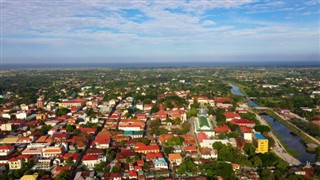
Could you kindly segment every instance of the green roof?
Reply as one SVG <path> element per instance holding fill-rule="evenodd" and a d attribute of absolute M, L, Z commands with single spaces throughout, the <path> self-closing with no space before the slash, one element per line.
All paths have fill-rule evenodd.
<path fill-rule="evenodd" d="M 210 127 L 209 123 L 206 117 L 202 116 L 199 118 L 199 126 L 201 127 L 205 126 Z"/>

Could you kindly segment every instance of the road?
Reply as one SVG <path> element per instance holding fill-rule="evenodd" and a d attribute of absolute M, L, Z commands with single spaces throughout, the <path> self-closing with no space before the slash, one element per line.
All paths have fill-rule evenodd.
<path fill-rule="evenodd" d="M 281 158 L 290 164 L 294 165 L 298 165 L 302 163 L 301 162 L 292 156 L 286 151 L 285 147 L 281 144 L 280 140 L 276 137 L 272 131 L 270 132 L 269 133 L 270 137 L 274 139 L 275 143 L 275 145 L 272 149 L 272 151 L 276 154 Z M 256 115 L 257 121 L 258 119 L 261 124 L 261 125 L 265 125 L 271 128 L 268 123 L 267 123 L 265 119 L 262 118 L 262 117 L 255 113 Z M 253 112 L 249 106 L 245 105 L 243 105 L 246 109 L 251 111 L 252 112 Z"/>
<path fill-rule="evenodd" d="M 105 119 L 103 123 L 97 130 L 93 136 L 91 136 L 86 145 L 85 150 L 84 149 L 78 158 L 75 164 L 75 167 L 73 171 L 72 172 L 71 179 L 75 179 L 74 178 L 76 174 L 78 169 L 82 163 L 82 159 L 86 152 L 90 147 L 90 146 L 97 135 L 104 127 L 106 123 L 107 119 Z M 116 108 L 116 107 L 120 102 L 119 100 L 114 106 L 110 112 L 108 117 L 112 117 L 110 116 L 115 112 Z"/>

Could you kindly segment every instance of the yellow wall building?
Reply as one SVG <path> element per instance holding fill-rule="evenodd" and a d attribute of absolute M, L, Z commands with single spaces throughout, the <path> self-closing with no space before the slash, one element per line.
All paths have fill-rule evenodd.
<path fill-rule="evenodd" d="M 258 133 L 257 133 L 255 134 L 254 135 L 254 143 L 256 147 L 256 152 L 259 153 L 267 153 L 269 148 L 268 145 L 268 139 L 267 139 L 262 135 Z"/>

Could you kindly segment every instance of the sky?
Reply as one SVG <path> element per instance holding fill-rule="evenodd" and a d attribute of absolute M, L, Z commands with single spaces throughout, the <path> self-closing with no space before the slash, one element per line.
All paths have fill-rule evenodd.
<path fill-rule="evenodd" d="M 101 62 L 105 63 L 124 62 L 189 62 L 266 61 L 320 61 L 319 18 L 319 0 L 129 0 L 27 0 L 1 0 L 1 63 L 82 63 Z"/>

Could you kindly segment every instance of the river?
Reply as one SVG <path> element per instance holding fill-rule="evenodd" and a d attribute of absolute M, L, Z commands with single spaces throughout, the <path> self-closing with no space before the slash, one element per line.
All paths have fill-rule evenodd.
<path fill-rule="evenodd" d="M 291 132 L 287 127 L 272 117 L 268 115 L 261 115 L 261 117 L 265 119 L 267 121 L 271 128 L 273 132 L 281 137 L 280 141 L 287 145 L 286 146 L 286 147 L 294 150 L 300 154 L 300 155 L 296 157 L 302 163 L 306 163 L 306 161 L 313 162 L 315 162 L 315 155 L 314 153 L 310 153 L 306 151 L 306 147 L 300 137 L 293 134 Z M 232 84 L 228 85 L 232 87 L 232 93 L 240 96 L 244 96 L 244 94 L 240 92 L 239 87 L 236 86 Z M 250 106 L 255 107 L 259 107 L 259 105 L 253 101 L 249 101 L 246 103 Z"/>

